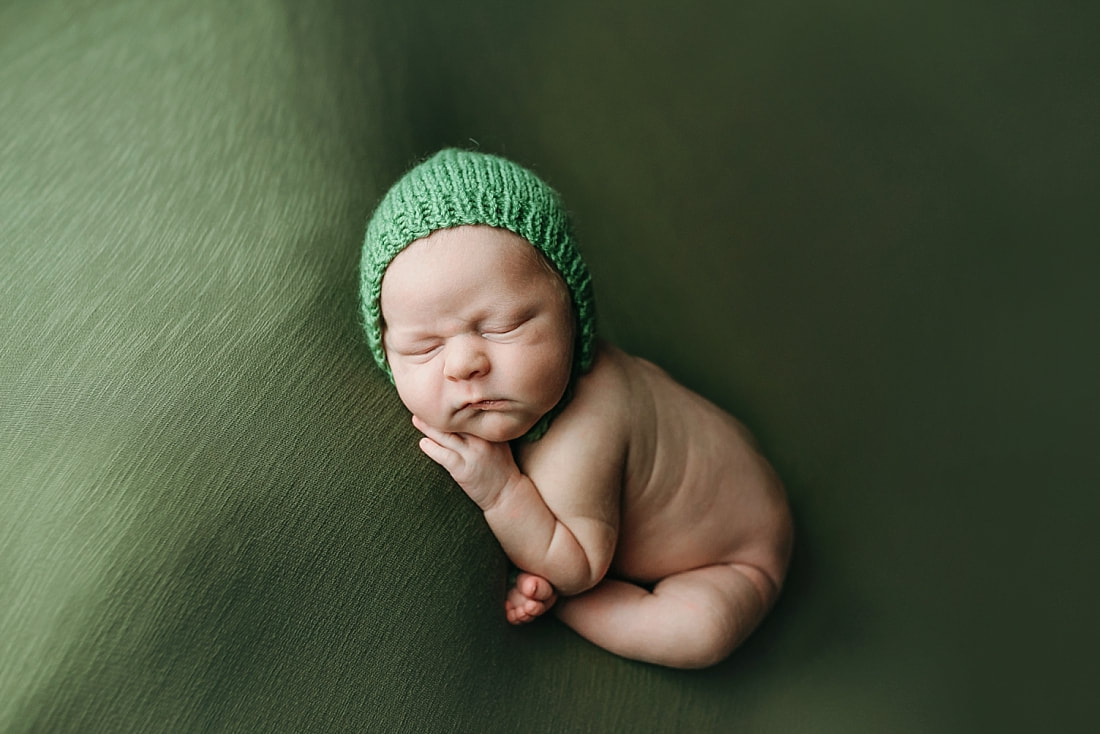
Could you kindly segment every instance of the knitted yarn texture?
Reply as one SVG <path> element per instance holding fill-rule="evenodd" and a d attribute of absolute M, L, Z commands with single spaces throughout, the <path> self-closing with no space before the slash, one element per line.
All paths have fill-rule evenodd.
<path fill-rule="evenodd" d="M 535 246 L 561 275 L 571 295 L 574 308 L 576 341 L 570 387 L 555 413 L 567 402 L 576 378 L 590 368 L 596 351 L 596 317 L 590 274 L 579 252 L 571 222 L 558 194 L 530 170 L 496 155 L 456 149 L 444 149 L 412 168 L 393 185 L 380 202 L 368 222 L 360 266 L 360 292 L 362 316 L 368 342 L 375 361 L 392 382 L 393 378 L 382 344 L 381 284 L 386 268 L 406 246 L 440 229 L 478 224 L 507 229 Z M 550 415 L 534 433 L 540 436 L 549 423 Z"/>

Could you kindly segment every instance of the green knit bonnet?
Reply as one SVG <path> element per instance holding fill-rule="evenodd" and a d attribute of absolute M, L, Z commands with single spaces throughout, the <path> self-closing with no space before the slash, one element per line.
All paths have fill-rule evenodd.
<path fill-rule="evenodd" d="M 377 365 L 394 381 L 382 344 L 381 284 L 386 268 L 405 247 L 435 231 L 463 225 L 486 225 L 512 231 L 536 247 L 560 273 L 572 297 L 576 322 L 573 370 L 568 388 L 561 402 L 526 435 L 532 440 L 541 436 L 572 394 L 575 379 L 591 367 L 596 349 L 595 309 L 589 272 L 580 254 L 567 213 L 557 193 L 528 169 L 498 156 L 459 149 L 444 149 L 411 169 L 391 187 L 376 208 L 368 224 L 362 252 L 360 276 L 361 309 L 368 342 Z"/>

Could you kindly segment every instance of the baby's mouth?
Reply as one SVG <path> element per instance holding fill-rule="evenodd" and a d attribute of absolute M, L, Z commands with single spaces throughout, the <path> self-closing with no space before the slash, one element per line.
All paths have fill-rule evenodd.
<path fill-rule="evenodd" d="M 498 399 L 486 399 L 467 403 L 463 405 L 463 409 L 469 409 L 478 412 L 501 410 L 507 406 L 508 400 Z"/>

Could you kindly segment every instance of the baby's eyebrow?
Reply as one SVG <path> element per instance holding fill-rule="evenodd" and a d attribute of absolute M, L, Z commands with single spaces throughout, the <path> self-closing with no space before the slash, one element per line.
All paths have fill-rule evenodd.
<path fill-rule="evenodd" d="M 418 343 L 432 340 L 438 338 L 433 334 L 428 332 L 418 331 L 398 331 L 395 335 L 391 330 L 390 335 L 399 341 L 409 343 Z"/>
<path fill-rule="evenodd" d="M 437 338 L 435 335 L 429 332 L 417 329 L 403 329 L 399 328 L 395 329 L 391 327 L 384 330 L 383 337 L 391 342 L 396 341 L 406 344 L 416 344 L 433 340 Z"/>

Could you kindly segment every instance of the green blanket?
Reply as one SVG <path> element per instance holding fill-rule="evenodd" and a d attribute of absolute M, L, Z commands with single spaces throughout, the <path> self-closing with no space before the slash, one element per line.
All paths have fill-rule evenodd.
<path fill-rule="evenodd" d="M 1080 567 L 1096 515 L 1095 419 L 1098 228 L 1087 208 L 1098 189 L 1095 20 L 1047 9 L 951 3 L 683 3 L 626 9 L 588 3 L 182 2 L 12 2 L 0 12 L 0 732 L 500 732 L 967 731 L 1056 726 L 1086 715 L 1097 658 L 1080 654 L 1092 617 Z M 589 645 L 551 618 L 513 629 L 502 615 L 508 563 L 472 503 L 416 447 L 417 436 L 391 387 L 373 366 L 357 320 L 356 264 L 365 218 L 385 188 L 409 163 L 445 145 L 477 147 L 525 162 L 560 190 L 574 213 L 595 281 L 603 332 L 745 420 L 787 483 L 800 532 L 789 583 L 773 615 L 729 661 L 705 672 L 676 672 L 620 660 Z"/>

